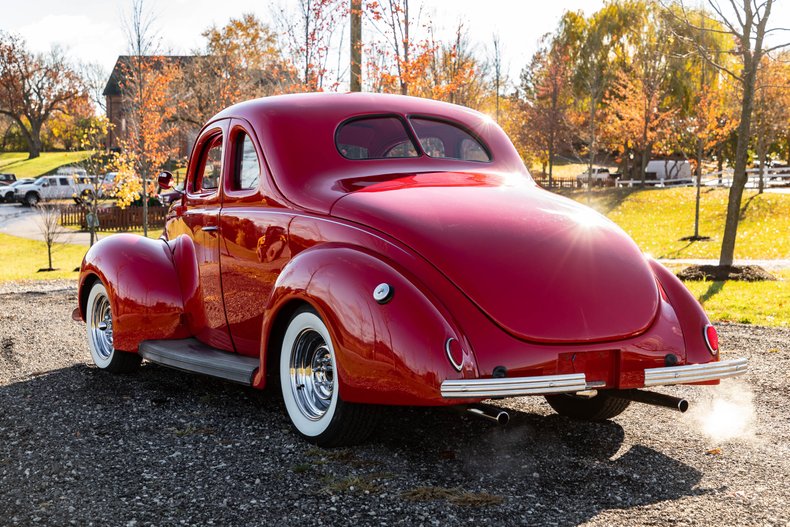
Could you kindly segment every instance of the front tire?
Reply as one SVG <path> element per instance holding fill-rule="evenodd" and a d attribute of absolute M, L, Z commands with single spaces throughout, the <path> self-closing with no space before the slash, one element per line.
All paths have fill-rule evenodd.
<path fill-rule="evenodd" d="M 293 425 L 300 434 L 309 441 L 323 447 L 344 446 L 359 443 L 368 437 L 375 427 L 375 414 L 370 406 L 343 402 L 339 395 L 336 355 L 329 330 L 319 315 L 310 307 L 303 307 L 296 311 L 289 322 L 283 340 L 280 356 L 280 384 L 287 413 Z"/>
<path fill-rule="evenodd" d="M 25 204 L 30 207 L 34 207 L 39 203 L 40 199 L 39 195 L 37 193 L 33 192 L 29 192 L 25 197 Z"/>
<path fill-rule="evenodd" d="M 599 392 L 596 396 L 589 398 L 566 394 L 546 395 L 545 398 L 549 404 L 558 414 L 577 419 L 593 421 L 601 421 L 610 419 L 622 413 L 629 406 L 630 401 L 613 397 L 603 392 Z"/>
<path fill-rule="evenodd" d="M 115 350 L 113 346 L 113 321 L 110 300 L 105 287 L 101 282 L 97 281 L 92 286 L 88 297 L 85 316 L 89 348 L 94 364 L 99 368 L 114 373 L 129 373 L 135 371 L 141 363 L 141 358 L 138 354 Z"/>

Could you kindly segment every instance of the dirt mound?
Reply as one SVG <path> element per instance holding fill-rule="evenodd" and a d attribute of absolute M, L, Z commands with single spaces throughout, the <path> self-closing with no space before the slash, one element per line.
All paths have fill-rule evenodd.
<path fill-rule="evenodd" d="M 688 267 L 677 273 L 677 277 L 685 281 L 724 281 L 729 280 L 753 282 L 762 281 L 773 281 L 777 278 L 761 267 L 756 265 L 736 266 L 698 265 L 694 265 Z"/>

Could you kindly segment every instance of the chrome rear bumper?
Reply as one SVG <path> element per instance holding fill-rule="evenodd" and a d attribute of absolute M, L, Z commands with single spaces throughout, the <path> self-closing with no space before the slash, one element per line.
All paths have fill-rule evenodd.
<path fill-rule="evenodd" d="M 587 383 L 584 373 L 572 374 L 510 378 L 496 378 L 445 380 L 441 386 L 441 393 L 444 398 L 478 398 L 509 397 L 563 393 L 571 393 L 599 388 L 598 383 Z M 746 373 L 748 367 L 746 358 L 690 365 L 645 369 L 645 387 L 700 382 L 732 377 Z"/>
<path fill-rule="evenodd" d="M 713 362 L 705 364 L 697 364 L 649 369 L 645 369 L 645 387 L 700 382 L 728 378 L 746 373 L 748 360 L 743 358 L 733 360 Z"/>

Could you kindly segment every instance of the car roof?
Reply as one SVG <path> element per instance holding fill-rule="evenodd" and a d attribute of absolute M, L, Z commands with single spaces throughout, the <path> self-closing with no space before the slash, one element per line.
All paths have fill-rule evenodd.
<path fill-rule="evenodd" d="M 447 171 L 478 173 L 520 173 L 528 178 L 528 173 L 514 147 L 503 131 L 489 116 L 459 105 L 408 96 L 365 93 L 313 93 L 284 95 L 257 99 L 234 105 L 217 114 L 209 123 L 221 119 L 233 118 L 244 119 L 251 124 L 263 150 L 263 154 L 276 186 L 289 201 L 308 210 L 328 212 L 335 201 L 349 192 L 343 181 L 374 176 Z M 343 157 L 336 148 L 335 136 L 338 126 L 348 119 L 375 115 L 418 116 L 447 120 L 457 123 L 479 136 L 491 152 L 492 161 L 488 163 L 426 157 L 353 160 Z"/>

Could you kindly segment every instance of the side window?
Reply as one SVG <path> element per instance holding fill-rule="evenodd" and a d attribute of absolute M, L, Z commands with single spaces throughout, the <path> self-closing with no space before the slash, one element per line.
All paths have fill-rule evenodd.
<path fill-rule="evenodd" d="M 205 151 L 202 164 L 197 173 L 194 188 L 195 191 L 208 191 L 217 190 L 222 168 L 222 156 L 223 152 L 222 141 L 222 136 L 219 135 L 212 139 Z"/>
<path fill-rule="evenodd" d="M 68 178 L 59 178 L 59 184 L 62 186 L 68 186 L 69 184 Z"/>
<path fill-rule="evenodd" d="M 236 136 L 235 145 L 235 165 L 233 185 L 233 190 L 245 190 L 257 188 L 259 182 L 261 171 L 260 163 L 253 143 L 250 137 L 245 133 L 241 132 Z"/>

